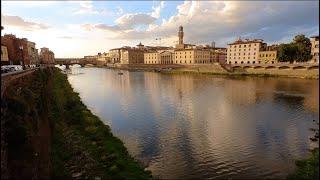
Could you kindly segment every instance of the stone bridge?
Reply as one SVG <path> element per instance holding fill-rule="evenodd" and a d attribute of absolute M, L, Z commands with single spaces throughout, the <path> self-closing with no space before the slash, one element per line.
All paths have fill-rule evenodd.
<path fill-rule="evenodd" d="M 97 60 L 93 60 L 82 58 L 55 58 L 55 64 L 58 65 L 65 65 L 67 70 L 68 68 L 69 70 L 69 66 L 72 65 L 77 64 L 81 66 L 82 67 L 83 67 L 88 64 L 96 65 L 98 64 Z"/>
<path fill-rule="evenodd" d="M 227 66 L 228 66 L 233 69 L 250 69 L 248 68 L 255 69 L 264 69 L 269 70 L 267 69 L 273 70 L 271 69 L 283 70 L 287 69 L 296 70 L 294 69 L 300 70 L 298 69 L 305 70 L 315 70 L 319 69 L 319 63 L 276 63 L 274 64 L 231 64 L 233 65 L 228 64 Z"/>

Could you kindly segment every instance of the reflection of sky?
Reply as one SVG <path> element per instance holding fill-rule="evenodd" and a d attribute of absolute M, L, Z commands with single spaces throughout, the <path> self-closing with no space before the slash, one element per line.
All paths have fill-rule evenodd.
<path fill-rule="evenodd" d="M 210 177 L 223 178 L 283 178 L 294 166 L 293 160 L 305 156 L 309 147 L 308 137 L 311 133 L 307 130 L 312 126 L 311 120 L 318 118 L 318 101 L 314 100 L 318 95 L 319 86 L 317 81 L 295 79 L 241 78 L 217 78 L 213 76 L 197 75 L 182 75 L 164 74 L 149 72 L 131 72 L 123 71 L 123 75 L 118 75 L 118 71 L 95 68 L 78 68 L 80 74 L 74 75 L 69 75 L 69 80 L 72 85 L 79 93 L 84 103 L 108 124 L 110 124 L 113 132 L 124 141 L 131 154 L 148 165 L 153 174 L 162 178 L 206 178 Z"/>

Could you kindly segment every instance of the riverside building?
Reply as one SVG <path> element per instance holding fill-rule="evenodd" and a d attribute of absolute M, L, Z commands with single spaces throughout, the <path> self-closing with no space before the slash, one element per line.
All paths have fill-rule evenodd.
<path fill-rule="evenodd" d="M 228 44 L 227 51 L 227 58 L 228 64 L 253 64 L 258 63 L 259 56 L 259 52 L 260 50 L 265 44 L 262 39 L 257 39 L 251 40 L 247 39 L 242 41 L 239 37 L 235 42 Z"/>
<path fill-rule="evenodd" d="M 48 49 L 50 48 L 43 47 L 42 49 L 41 47 L 40 54 L 40 59 L 41 63 L 48 64 L 54 64 L 55 62 L 54 53 L 50 50 Z"/>
<path fill-rule="evenodd" d="M 312 60 L 310 61 L 317 63 L 319 63 L 319 36 L 315 36 L 311 37 L 311 50 Z"/>

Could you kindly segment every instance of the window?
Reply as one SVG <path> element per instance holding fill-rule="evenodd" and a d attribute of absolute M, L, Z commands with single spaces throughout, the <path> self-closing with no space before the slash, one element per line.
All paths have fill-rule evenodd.
<path fill-rule="evenodd" d="M 235 61 L 235 64 L 237 64 L 237 61 Z"/>
<path fill-rule="evenodd" d="M 250 61 L 247 61 L 247 64 L 250 64 Z"/>
<path fill-rule="evenodd" d="M 239 45 L 239 48 L 241 48 L 241 45 Z"/>
<path fill-rule="evenodd" d="M 246 47 L 246 45 L 243 46 Z"/>
<path fill-rule="evenodd" d="M 242 64 L 245 62 L 241 61 L 241 65 Z"/>
<path fill-rule="evenodd" d="M 255 64 L 255 61 L 251 62 L 254 64 Z"/>

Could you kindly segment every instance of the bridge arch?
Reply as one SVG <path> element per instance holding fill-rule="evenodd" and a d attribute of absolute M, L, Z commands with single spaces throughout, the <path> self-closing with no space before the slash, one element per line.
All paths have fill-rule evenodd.
<path fill-rule="evenodd" d="M 315 66 L 311 66 L 306 69 L 310 70 L 318 70 L 319 68 L 319 66 L 317 65 L 313 65 Z"/>
<path fill-rule="evenodd" d="M 265 67 L 265 69 L 276 69 L 276 67 L 274 66 L 269 66 Z"/>
<path fill-rule="evenodd" d="M 244 69 L 248 69 L 253 67 L 251 66 L 247 65 L 242 68 Z"/>
<path fill-rule="evenodd" d="M 302 70 L 308 69 L 304 66 L 296 66 L 291 69 Z"/>
<path fill-rule="evenodd" d="M 290 67 L 288 66 L 281 66 L 277 69 L 287 70 L 285 69 L 290 69 Z"/>
<path fill-rule="evenodd" d="M 255 66 L 254 69 L 263 69 L 263 67 L 261 66 Z"/>

